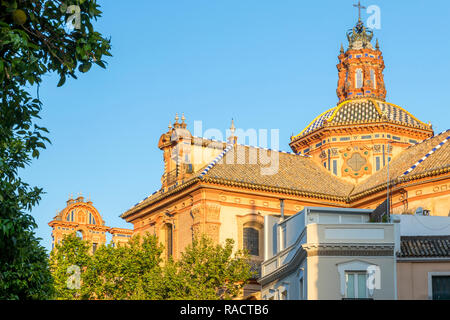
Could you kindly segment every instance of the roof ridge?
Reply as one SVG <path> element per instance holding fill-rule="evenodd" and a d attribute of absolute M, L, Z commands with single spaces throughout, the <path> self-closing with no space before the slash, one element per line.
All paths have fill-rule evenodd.
<path fill-rule="evenodd" d="M 377 192 L 386 187 L 386 181 L 380 183 L 375 181 L 374 183 L 365 186 L 372 177 L 380 174 L 381 170 L 373 174 L 367 179 L 360 182 L 354 187 L 358 190 L 352 190 L 349 195 L 350 201 L 354 201 L 354 200 L 359 198 L 365 194 L 370 194 L 374 192 Z M 390 183 L 395 185 L 399 183 L 403 183 L 407 181 L 417 179 L 424 176 L 424 174 L 437 174 L 436 168 L 427 169 L 427 171 L 423 172 L 415 173 L 413 169 L 416 169 L 420 163 L 424 162 L 423 158 L 418 161 L 406 171 L 404 168 L 399 170 L 398 176 L 391 178 Z M 450 128 L 438 134 L 428 138 L 422 141 L 410 146 L 394 157 L 391 161 L 392 164 L 396 163 L 396 159 L 408 150 L 414 152 L 411 148 L 418 147 L 423 143 L 428 141 L 428 140 L 442 136 L 443 134 L 450 133 Z M 438 145 L 434 147 L 430 146 L 429 148 L 431 149 L 427 154 L 427 158 L 432 154 L 436 152 L 440 147 L 438 149 Z M 417 157 L 426 152 L 426 150 L 422 153 L 418 153 Z M 450 140 L 450 134 L 446 139 L 447 141 Z M 448 172 L 450 171 L 444 168 L 444 172 Z M 439 173 L 443 173 L 441 168 L 440 170 Z"/>
<path fill-rule="evenodd" d="M 163 188 L 161 188 L 134 205 L 127 210 L 119 216 L 123 218 L 130 214 L 129 213 L 129 212 L 145 202 L 145 201 L 153 196 L 155 196 L 154 200 L 161 196 L 165 196 L 168 194 L 170 194 L 175 190 L 182 188 L 184 188 L 195 182 L 199 178 L 196 176 L 194 176 L 185 181 L 180 184 L 176 183 L 172 186 L 174 188 L 163 191 Z"/>
<path fill-rule="evenodd" d="M 258 146 L 247 145 L 241 144 L 236 143 L 236 145 L 242 146 L 250 148 L 260 149 L 268 151 L 272 151 L 276 152 L 281 153 L 292 155 L 300 156 L 310 158 L 313 157 L 309 155 L 305 155 L 301 154 L 301 152 L 298 153 L 287 151 L 275 149 L 262 147 Z"/>
<path fill-rule="evenodd" d="M 233 144 L 228 144 L 228 146 L 212 161 L 204 168 L 198 176 L 200 178 L 202 178 L 224 157 L 226 153 L 227 153 L 235 146 L 243 146 L 243 147 L 259 149 L 268 151 L 272 151 L 276 152 L 281 153 L 308 158 L 309 158 L 313 157 L 308 155 L 303 155 L 299 153 L 296 153 L 279 150 L 269 148 L 265 148 L 257 146 L 244 145 L 242 144 L 235 143 Z"/>
<path fill-rule="evenodd" d="M 298 134 L 296 135 L 291 137 L 291 141 L 292 141 L 301 136 L 309 129 L 312 125 L 322 117 L 326 116 L 325 115 L 333 110 L 333 112 L 336 111 L 332 109 L 336 109 L 339 105 L 337 105 L 333 107 L 329 109 L 328 109 L 317 116 Z M 328 118 L 329 117 L 325 118 L 328 119 Z"/>
<path fill-rule="evenodd" d="M 393 124 L 400 124 L 404 126 L 417 128 L 427 130 L 431 130 L 431 126 L 426 124 L 403 107 L 379 98 L 366 96 L 341 101 L 335 106 L 321 113 L 312 120 L 299 134 L 291 136 L 291 142 L 298 140 L 307 135 L 324 128 L 327 123 L 332 126 L 346 124 L 360 123 L 368 124 L 376 122 L 385 122 Z"/>
<path fill-rule="evenodd" d="M 424 161 L 432 154 L 442 147 L 446 142 L 450 140 L 450 135 L 433 148 L 413 165 L 408 169 L 401 175 L 400 174 L 400 178 L 410 173 L 411 172 L 419 165 Z M 443 134 L 448 131 L 450 130 L 448 130 L 440 134 Z M 440 135 L 439 133 L 439 135 L 433 137 L 436 137 Z M 425 139 L 422 143 L 426 141 Z"/>
<path fill-rule="evenodd" d="M 416 239 L 434 239 L 438 240 L 443 239 L 450 239 L 450 235 L 411 235 L 409 236 L 400 236 L 401 240 Z"/>
<path fill-rule="evenodd" d="M 327 120 L 328 121 L 332 121 L 336 115 L 339 110 L 346 104 L 351 100 L 345 100 L 339 103 L 334 107 L 335 109 L 331 115 Z"/>
<path fill-rule="evenodd" d="M 427 141 L 431 139 L 435 138 L 448 132 L 450 132 L 450 129 L 446 129 L 448 130 L 445 130 L 439 133 L 429 137 L 421 141 L 415 143 L 408 147 L 407 149 L 411 148 L 417 145 Z"/>
<path fill-rule="evenodd" d="M 382 117 L 383 115 L 383 113 L 379 105 L 378 106 L 378 101 L 377 103 L 376 99 L 373 99 L 369 98 L 368 100 L 373 103 L 374 106 L 379 116 Z"/>
<path fill-rule="evenodd" d="M 424 125 L 427 126 L 427 124 L 422 121 L 415 116 L 407 110 L 404 108 L 400 106 L 390 102 L 386 101 L 385 101 L 383 102 L 382 102 L 397 108 L 405 112 L 406 113 L 415 120 L 419 123 Z"/>
<path fill-rule="evenodd" d="M 228 151 L 232 149 L 235 144 L 228 144 L 228 146 L 212 161 L 207 165 L 205 169 L 203 169 L 201 173 L 197 176 L 200 178 L 201 178 L 212 168 L 219 162 Z"/>
<path fill-rule="evenodd" d="M 301 152 L 297 153 L 289 151 L 287 151 L 276 149 L 261 147 L 259 146 L 247 145 L 239 143 L 235 143 L 235 145 L 243 146 L 245 147 L 261 149 L 269 151 L 273 151 L 277 152 L 282 153 L 293 155 L 299 155 L 304 157 L 308 157 L 309 158 L 313 156 L 306 155 L 302 155 Z M 228 145 L 229 144 L 228 142 L 219 140 L 206 138 L 197 136 L 191 136 L 194 138 L 198 138 L 214 142 L 225 143 Z"/>
<path fill-rule="evenodd" d="M 210 141 L 223 143 L 227 143 L 226 141 L 214 139 L 207 138 L 199 136 L 196 136 L 192 135 L 193 138 L 201 139 Z"/>
<path fill-rule="evenodd" d="M 227 143 L 227 147 L 213 160 L 209 164 L 205 166 L 203 170 L 199 170 L 201 173 L 188 180 L 189 181 L 194 178 L 198 178 L 202 179 L 225 155 L 228 152 L 236 145 L 240 145 L 245 147 L 254 148 L 277 152 L 286 154 L 295 155 L 299 155 L 306 158 L 310 158 L 312 156 L 298 154 L 291 152 L 284 151 L 267 148 L 263 148 L 258 146 L 253 146 L 238 144 L 233 144 Z M 155 194 L 161 193 L 161 189 L 155 191 L 128 209 L 127 211 L 131 210 L 136 207 Z M 192 136 L 195 138 L 199 138 L 215 142 L 224 143 L 226 142 L 213 139 L 207 139 L 202 137 Z M 174 185 L 176 186 L 179 184 L 177 183 Z"/>

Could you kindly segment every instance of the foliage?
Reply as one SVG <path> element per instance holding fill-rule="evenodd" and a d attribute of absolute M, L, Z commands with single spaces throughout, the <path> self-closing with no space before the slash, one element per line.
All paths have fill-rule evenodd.
<path fill-rule="evenodd" d="M 55 286 L 56 299 L 106 299 L 110 300 L 123 299 L 141 300 L 158 299 L 230 299 L 238 296 L 247 280 L 252 276 L 248 255 L 241 252 L 233 253 L 233 241 L 229 239 L 224 246 L 213 244 L 211 240 L 203 236 L 195 240 L 186 250 L 178 261 L 171 260 L 165 262 L 162 258 L 163 249 L 156 236 L 146 234 L 144 237 L 133 236 L 127 244 L 116 247 L 109 245 L 99 247 L 90 259 L 87 255 L 90 244 L 73 236 L 66 238 L 63 244 L 57 247 L 52 253 L 51 263 Z M 78 264 L 80 267 L 81 289 L 68 289 L 66 284 L 71 274 L 66 271 L 71 264 Z"/>
<path fill-rule="evenodd" d="M 41 150 L 51 141 L 45 136 L 48 130 L 35 124 L 43 105 L 38 94 L 35 98 L 29 92 L 32 87 L 39 89 L 43 76 L 52 72 L 59 75 L 59 86 L 63 85 L 67 76 L 75 78 L 77 71 L 87 72 L 93 63 L 105 68 L 104 55 L 110 55 L 110 41 L 94 30 L 91 22 L 101 16 L 96 0 L 1 0 L 0 5 L 0 193 L 0 263 L 2 274 L 0 281 L 0 299 L 15 299 L 44 298 L 49 295 L 46 271 L 47 259 L 44 258 L 45 251 L 38 243 L 32 231 L 36 226 L 33 217 L 27 213 L 41 200 L 42 188 L 28 186 L 19 176 L 18 171 L 31 163 L 32 158 L 38 158 Z M 65 23 L 72 13 L 66 11 L 71 5 L 77 5 L 80 9 L 79 28 L 69 31 Z M 42 276 L 36 276 L 37 270 L 42 270 Z M 35 291 L 41 286 L 42 292 Z"/>
<path fill-rule="evenodd" d="M 18 234 L 11 237 L 14 244 L 14 250 L 1 251 L 2 255 L 0 265 L 0 300 L 9 299 L 46 299 L 52 296 L 52 278 L 48 266 L 47 254 L 44 248 L 39 244 L 39 240 L 35 237 L 33 232 L 26 228 Z M 24 221 L 24 225 L 28 225 L 28 221 Z"/>
<path fill-rule="evenodd" d="M 86 274 L 86 270 L 92 266 L 92 257 L 89 253 L 90 248 L 90 244 L 78 237 L 77 237 L 75 233 L 64 237 L 61 244 L 56 244 L 50 255 L 50 269 L 52 274 L 54 286 L 54 298 L 59 299 L 82 299 L 86 295 L 84 286 Z M 71 266 L 76 266 L 77 270 L 79 267 L 79 276 L 80 284 L 79 288 L 72 288 L 68 286 L 68 282 L 78 276 Z"/>
<path fill-rule="evenodd" d="M 246 283 L 253 275 L 248 254 L 238 250 L 233 256 L 233 251 L 234 241 L 231 239 L 227 239 L 225 245 L 214 244 L 210 238 L 203 235 L 193 240 L 192 244 L 188 246 L 182 254 L 181 258 L 178 262 L 169 261 L 167 268 L 167 275 L 165 281 L 171 281 L 165 285 L 169 288 L 167 295 L 163 298 L 171 299 L 171 298 L 199 300 L 231 299 L 237 297 Z M 169 283 L 173 280 L 173 284 Z"/>
<path fill-rule="evenodd" d="M 111 245 L 103 246 L 96 250 L 92 260 L 92 265 L 87 269 L 84 285 L 88 293 L 86 298 L 109 299 L 154 299 L 158 298 L 157 293 L 158 285 L 160 281 L 161 267 L 161 254 L 163 250 L 156 237 L 147 235 L 142 238 L 139 236 L 132 237 L 127 244 L 116 248 Z"/>

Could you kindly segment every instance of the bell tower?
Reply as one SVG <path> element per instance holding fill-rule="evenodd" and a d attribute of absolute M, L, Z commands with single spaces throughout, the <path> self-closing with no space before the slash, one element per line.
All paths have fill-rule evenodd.
<path fill-rule="evenodd" d="M 178 114 L 176 114 L 175 121 L 173 127 L 169 122 L 169 130 L 161 136 L 159 141 L 158 146 L 164 153 L 163 155 L 165 164 L 164 173 L 161 179 L 162 185 L 164 187 L 168 187 L 190 176 L 193 171 L 191 148 L 193 138 L 190 132 L 186 129 L 187 125 L 185 121 L 184 113 L 181 118 L 181 122 L 179 122 Z"/>
<path fill-rule="evenodd" d="M 341 46 L 339 58 L 337 95 L 339 100 L 335 106 L 318 115 L 310 124 L 297 135 L 291 137 L 290 145 L 293 151 L 310 157 L 334 175 L 342 178 L 352 183 L 357 183 L 369 177 L 387 165 L 391 159 L 410 146 L 434 135 L 431 125 L 424 123 L 400 106 L 386 101 L 386 91 L 383 73 L 385 66 L 378 40 L 372 45 L 373 31 L 367 28 L 361 20 L 361 9 L 365 8 L 358 2 L 359 18 L 355 26 L 347 32 L 348 46 L 346 50 Z"/>
<path fill-rule="evenodd" d="M 346 52 L 341 44 L 339 59 L 339 63 L 337 66 L 339 79 L 338 82 L 337 95 L 340 102 L 350 99 L 366 97 L 376 98 L 384 101 L 386 97 L 386 91 L 384 81 L 383 71 L 385 67 L 383 58 L 379 46 L 377 39 L 375 49 L 374 49 L 371 42 L 373 35 L 373 31 L 366 28 L 360 18 L 355 27 L 346 32 L 349 44 Z"/>

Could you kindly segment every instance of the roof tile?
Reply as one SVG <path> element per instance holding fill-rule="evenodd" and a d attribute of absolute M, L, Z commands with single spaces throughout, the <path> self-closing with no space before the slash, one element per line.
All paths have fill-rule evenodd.
<path fill-rule="evenodd" d="M 446 257 L 450 257 L 450 236 L 401 236 L 401 250 L 399 254 L 398 252 L 398 257 L 403 258 L 429 258 Z"/>
<path fill-rule="evenodd" d="M 328 171 L 313 161 L 309 158 L 297 155 L 265 150 L 258 148 L 238 145 L 237 148 L 231 150 L 224 155 L 223 159 L 210 169 L 206 176 L 214 178 L 240 182 L 244 182 L 272 187 L 286 188 L 294 190 L 336 196 L 347 196 L 353 188 L 352 184 L 334 176 Z M 274 170 L 267 170 L 271 164 L 269 161 L 273 155 L 274 158 L 278 157 L 278 163 L 274 160 L 273 166 Z"/>

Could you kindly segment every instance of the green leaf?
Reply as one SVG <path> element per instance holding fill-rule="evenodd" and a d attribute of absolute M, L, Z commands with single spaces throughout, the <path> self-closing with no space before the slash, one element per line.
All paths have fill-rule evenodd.
<path fill-rule="evenodd" d="M 85 73 L 89 71 L 91 67 L 92 64 L 88 62 L 84 63 L 79 66 L 79 71 Z"/>
<path fill-rule="evenodd" d="M 67 5 L 66 3 L 62 3 L 60 7 L 60 9 L 61 13 L 65 14 L 67 11 L 68 6 Z"/>
<path fill-rule="evenodd" d="M 19 174 L 37 158 L 50 140 L 42 135 L 49 131 L 34 125 L 40 118 L 40 112 L 43 106 L 39 99 L 35 99 L 36 89 L 48 75 L 54 73 L 59 75 L 57 87 L 64 85 L 68 75 L 76 79 L 78 72 L 88 72 L 92 66 L 89 61 L 94 53 L 99 61 L 111 48 L 110 41 L 94 29 L 93 20 L 97 18 L 92 16 L 98 13 L 97 0 L 73 0 L 67 1 L 37 0 L 33 1 L 17 0 L 0 0 L 0 88 L 2 94 L 0 106 L 0 205 L 0 300 L 9 299 L 50 299 L 53 286 L 48 267 L 47 254 L 32 232 L 37 226 L 32 216 L 26 213 L 39 203 L 43 190 L 37 187 L 32 187 L 22 180 Z M 82 8 L 81 28 L 68 33 L 66 29 L 67 5 L 78 4 Z M 123 298 L 127 297 L 123 292 L 117 291 L 117 297 Z M 103 68 L 106 64 L 102 62 L 97 65 Z M 23 23 L 23 12 L 27 16 Z M 65 298 L 74 297 L 66 294 Z M 59 282 L 62 277 L 54 279 Z M 13 16 L 15 10 L 20 10 Z M 147 290 L 143 284 L 143 291 Z"/>
<path fill-rule="evenodd" d="M 104 61 L 99 60 L 95 62 L 96 64 L 105 69 L 106 69 L 106 65 L 105 65 Z"/>
<path fill-rule="evenodd" d="M 65 83 L 66 79 L 65 75 L 62 75 L 60 78 L 59 83 L 58 81 L 57 87 L 61 87 Z"/>

